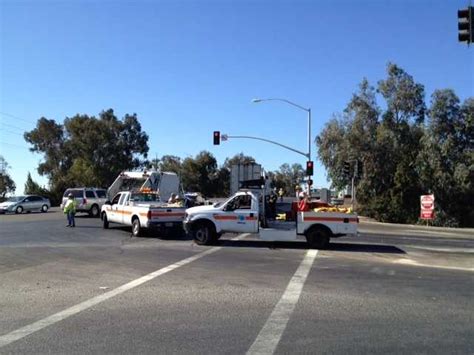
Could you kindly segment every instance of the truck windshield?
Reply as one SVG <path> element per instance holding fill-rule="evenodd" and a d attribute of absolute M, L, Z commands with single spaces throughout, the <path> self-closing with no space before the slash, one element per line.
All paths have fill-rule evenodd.
<path fill-rule="evenodd" d="M 154 193 L 135 193 L 137 194 L 132 194 L 131 199 L 131 201 L 136 202 L 159 202 L 160 200 L 158 195 Z"/>

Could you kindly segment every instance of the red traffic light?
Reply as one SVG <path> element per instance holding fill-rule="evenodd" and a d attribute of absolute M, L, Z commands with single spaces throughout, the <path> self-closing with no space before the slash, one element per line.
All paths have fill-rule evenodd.
<path fill-rule="evenodd" d="M 314 168 L 313 161 L 307 161 L 306 168 L 306 175 L 308 176 L 312 176 L 314 172 Z"/>
<path fill-rule="evenodd" d="M 220 131 L 214 131 L 213 136 L 213 144 L 215 145 L 219 145 L 220 143 Z"/>

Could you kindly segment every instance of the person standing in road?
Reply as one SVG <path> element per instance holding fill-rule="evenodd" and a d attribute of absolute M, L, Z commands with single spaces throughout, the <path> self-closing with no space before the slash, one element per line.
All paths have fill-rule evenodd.
<path fill-rule="evenodd" d="M 272 191 L 269 196 L 268 198 L 269 216 L 271 219 L 275 219 L 276 217 L 276 208 L 277 200 L 278 198 L 276 193 L 274 192 L 276 191 Z"/>
<path fill-rule="evenodd" d="M 299 196 L 298 207 L 298 211 L 301 212 L 309 211 L 310 210 L 309 205 L 308 196 L 306 192 L 300 192 Z"/>
<path fill-rule="evenodd" d="M 280 202 L 283 202 L 284 191 L 283 188 L 280 188 L 278 192 L 278 194 L 280 198 Z"/>
<path fill-rule="evenodd" d="M 300 194 L 302 191 L 301 187 L 298 185 L 296 185 L 295 190 L 296 194 L 296 198 L 298 199 L 300 195 Z"/>
<path fill-rule="evenodd" d="M 76 202 L 74 198 L 73 194 L 70 193 L 68 196 L 68 200 L 66 202 L 64 206 L 64 212 L 67 216 L 68 224 L 66 227 L 75 227 L 75 218 L 74 218 L 76 211 Z"/>

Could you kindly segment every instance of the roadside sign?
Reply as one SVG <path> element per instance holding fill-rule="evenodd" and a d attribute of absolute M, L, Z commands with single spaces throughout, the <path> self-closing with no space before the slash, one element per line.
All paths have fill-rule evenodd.
<path fill-rule="evenodd" d="M 433 194 L 429 195 L 424 195 L 420 196 L 420 218 L 423 219 L 434 219 L 434 203 L 435 199 Z"/>

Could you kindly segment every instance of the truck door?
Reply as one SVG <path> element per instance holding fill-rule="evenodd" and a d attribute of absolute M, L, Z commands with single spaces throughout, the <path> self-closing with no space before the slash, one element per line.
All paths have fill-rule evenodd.
<path fill-rule="evenodd" d="M 122 196 L 122 194 L 120 193 L 116 195 L 115 196 L 111 202 L 111 206 L 107 208 L 107 217 L 110 223 L 111 222 L 121 223 L 121 214 L 119 210 L 119 201 Z"/>
<path fill-rule="evenodd" d="M 130 203 L 129 204 L 130 198 L 130 193 L 123 193 L 122 196 L 119 201 L 119 207 L 121 210 L 121 216 L 120 214 L 121 223 L 130 225 L 131 223 L 131 217 L 132 213 Z"/>
<path fill-rule="evenodd" d="M 226 204 L 220 212 L 214 215 L 214 219 L 221 224 L 221 228 L 225 231 L 243 233 L 256 233 L 258 229 L 258 211 L 253 209 L 252 208 L 252 198 L 250 194 L 246 195 L 240 195 L 236 196 Z"/>

